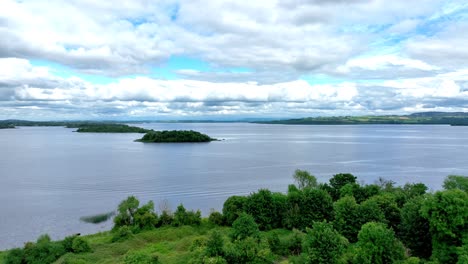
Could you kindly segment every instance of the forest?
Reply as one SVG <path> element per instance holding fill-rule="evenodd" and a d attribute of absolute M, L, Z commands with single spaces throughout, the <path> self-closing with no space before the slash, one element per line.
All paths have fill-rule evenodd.
<path fill-rule="evenodd" d="M 214 139 L 205 134 L 196 131 L 190 130 L 174 130 L 170 131 L 166 130 L 164 131 L 150 131 L 145 134 L 141 139 L 135 141 L 139 142 L 152 143 L 188 143 L 207 142 L 214 141 L 217 139 Z"/>
<path fill-rule="evenodd" d="M 202 218 L 200 211 L 187 210 L 181 203 L 173 213 L 166 201 L 161 203 L 157 211 L 153 201 L 143 204 L 132 195 L 120 203 L 113 218 L 114 226 L 111 231 L 87 236 L 70 236 L 61 241 L 51 241 L 49 236 L 43 235 L 35 242 L 26 243 L 24 247 L 0 253 L 0 259 L 9 264 L 32 263 L 183 263 L 336 263 L 382 264 L 387 263 L 414 264 L 420 263 L 435 264 L 468 264 L 468 177 L 452 175 L 445 179 L 442 190 L 430 192 L 423 183 L 408 183 L 400 187 L 391 181 L 380 179 L 372 184 L 361 184 L 354 175 L 347 173 L 336 174 L 326 183 L 318 183 L 316 178 L 307 171 L 296 170 L 293 176 L 295 183 L 288 186 L 287 192 L 283 193 L 262 189 L 247 196 L 231 196 L 225 201 L 221 212 L 212 211 L 207 218 Z"/>

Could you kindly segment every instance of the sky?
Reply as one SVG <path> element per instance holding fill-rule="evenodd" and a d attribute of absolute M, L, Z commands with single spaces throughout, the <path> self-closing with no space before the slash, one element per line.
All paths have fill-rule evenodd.
<path fill-rule="evenodd" d="M 0 119 L 59 120 L 157 120 L 202 119 L 287 118 L 316 116 L 407 114 L 426 111 L 468 111 L 468 2 L 435 0 L 257 0 L 253 1 L 221 0 L 131 0 L 109 1 L 81 0 L 0 0 Z"/>

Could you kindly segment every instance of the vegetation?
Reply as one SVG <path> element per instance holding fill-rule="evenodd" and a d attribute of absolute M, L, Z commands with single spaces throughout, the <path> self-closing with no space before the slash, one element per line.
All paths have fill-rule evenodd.
<path fill-rule="evenodd" d="M 107 221 L 108 220 L 116 214 L 113 211 L 111 212 L 100 214 L 89 216 L 85 216 L 80 218 L 80 220 L 87 223 L 91 223 L 96 224 Z"/>
<path fill-rule="evenodd" d="M 152 130 L 150 130 L 138 127 L 121 124 L 103 123 L 101 124 L 87 124 L 79 125 L 77 131 L 75 132 L 86 133 L 146 133 Z"/>
<path fill-rule="evenodd" d="M 445 190 L 427 194 L 427 187 L 420 183 L 397 186 L 391 181 L 380 180 L 374 184 L 364 185 L 357 183 L 356 177 L 350 174 L 338 174 L 333 176 L 328 183 L 318 183 L 313 175 L 304 171 L 297 171 L 293 176 L 297 185 L 289 185 L 287 193 L 277 193 L 264 189 L 246 196 L 232 196 L 225 201 L 222 212 L 212 212 L 208 219 L 202 219 L 199 211 L 190 211 L 180 204 L 173 213 L 166 206 L 157 214 L 152 201 L 142 205 L 136 197 L 130 196 L 119 204 L 112 231 L 83 237 L 71 236 L 61 241 L 51 241 L 47 235 L 41 236 L 35 243 L 29 242 L 23 247 L 0 253 L 0 262 L 13 264 L 46 263 L 340 263 L 359 264 L 363 263 L 432 264 L 460 264 L 468 261 L 468 193 L 464 187 L 468 177 L 458 176 L 449 176 L 444 184 Z"/>
<path fill-rule="evenodd" d="M 136 141 L 140 142 L 151 143 L 189 143 L 204 142 L 208 142 L 216 140 L 212 138 L 207 135 L 191 130 L 188 131 L 184 130 L 174 130 L 170 131 L 150 131 L 145 134 L 142 138 Z"/>
<path fill-rule="evenodd" d="M 304 118 L 272 121 L 256 122 L 259 123 L 270 124 L 315 125 L 342 125 L 365 124 L 443 124 L 457 126 L 464 126 L 468 125 L 468 113 L 456 112 L 426 112 L 422 113 L 416 113 L 408 115 L 396 115 L 374 116 L 349 116 L 327 117 L 310 117 Z"/>
<path fill-rule="evenodd" d="M 11 124 L 8 124 L 0 123 L 0 129 L 11 129 L 15 128 L 15 126 Z"/>

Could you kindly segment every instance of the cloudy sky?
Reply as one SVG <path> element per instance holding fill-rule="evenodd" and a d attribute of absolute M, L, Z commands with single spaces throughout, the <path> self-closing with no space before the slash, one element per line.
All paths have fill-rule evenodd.
<path fill-rule="evenodd" d="M 298 117 L 331 115 L 400 114 L 423 111 L 468 111 L 468 5 L 467 1 L 419 0 L 257 0 L 253 1 L 223 0 L 132 0 L 110 1 L 80 0 L 0 0 L 0 119 L 16 118 L 38 120 L 61 119 L 184 119 L 274 117 Z"/>

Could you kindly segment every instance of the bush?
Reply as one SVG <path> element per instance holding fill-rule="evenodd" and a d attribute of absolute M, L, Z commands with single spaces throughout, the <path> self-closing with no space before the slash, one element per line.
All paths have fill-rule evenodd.
<path fill-rule="evenodd" d="M 247 201 L 247 197 L 241 196 L 231 196 L 224 202 L 222 211 L 224 218 L 225 216 L 226 225 L 231 226 L 236 219 L 238 218 L 241 213 L 245 212 L 245 205 Z"/>
<path fill-rule="evenodd" d="M 4 260 L 4 263 L 7 264 L 22 264 L 25 256 L 25 251 L 19 248 L 16 248 L 9 251 Z"/>
<path fill-rule="evenodd" d="M 273 193 L 266 189 L 260 189 L 257 193 L 253 193 L 247 197 L 247 200 L 244 206 L 245 212 L 253 216 L 256 222 L 259 226 L 260 230 L 268 230 L 281 227 L 286 209 L 287 205 L 287 199 L 285 195 L 280 193 Z"/>
<path fill-rule="evenodd" d="M 208 219 L 212 224 L 217 225 L 219 226 L 224 225 L 225 221 L 224 222 L 224 217 L 220 212 L 214 211 L 212 212 L 211 212 Z"/>
<path fill-rule="evenodd" d="M 167 210 L 163 210 L 159 219 L 157 226 L 163 226 L 172 225 L 174 220 L 174 218 L 172 214 Z"/>
<path fill-rule="evenodd" d="M 209 257 L 223 256 L 224 255 L 224 251 L 223 249 L 224 245 L 224 241 L 222 235 L 219 231 L 215 230 L 213 231 L 212 231 L 206 243 L 205 255 Z"/>
<path fill-rule="evenodd" d="M 358 251 L 355 257 L 355 262 L 362 264 L 373 264 L 396 263 L 403 260 L 405 256 L 405 250 L 402 244 L 396 239 L 392 230 L 387 228 L 385 224 L 379 223 L 371 222 L 362 226 L 361 230 L 358 235 L 357 247 Z"/>
<path fill-rule="evenodd" d="M 72 245 L 73 245 L 73 241 L 76 237 L 76 235 L 72 235 L 74 236 L 68 236 L 63 239 L 62 242 L 61 242 L 63 246 L 67 253 L 68 252 L 73 252 Z"/>
<path fill-rule="evenodd" d="M 82 253 L 91 252 L 91 248 L 86 240 L 80 237 L 75 237 L 73 240 L 72 245 L 72 249 L 74 253 Z"/>
<path fill-rule="evenodd" d="M 254 263 L 258 264 L 265 263 L 273 263 L 274 257 L 271 253 L 268 247 L 268 244 L 252 237 L 248 237 L 242 240 L 237 240 L 230 244 L 226 248 L 225 258 L 227 261 L 227 263 Z M 239 219 L 242 217 L 240 215 Z"/>
<path fill-rule="evenodd" d="M 65 249 L 61 243 L 50 242 L 50 237 L 46 236 L 41 236 L 36 243 L 26 243 L 24 250 L 25 256 L 24 263 L 33 264 L 43 264 L 52 263 L 56 261 L 59 257 L 66 253 Z"/>
<path fill-rule="evenodd" d="M 114 242 L 118 242 L 123 241 L 133 236 L 133 233 L 131 229 L 127 226 L 123 226 L 116 230 L 114 232 L 111 241 Z"/>
<path fill-rule="evenodd" d="M 232 226 L 233 228 L 231 235 L 231 239 L 234 241 L 237 240 L 241 240 L 245 239 L 249 237 L 253 237 L 258 238 L 259 234 L 259 229 L 254 219 L 251 215 L 244 213 L 242 213 L 234 222 Z"/>
<path fill-rule="evenodd" d="M 193 225 L 200 225 L 201 223 L 201 213 L 198 209 L 196 212 L 192 211 L 186 211 L 186 210 L 182 204 L 180 204 L 177 208 L 176 212 L 174 214 L 174 219 L 172 223 L 174 226 Z"/>
<path fill-rule="evenodd" d="M 308 263 L 326 264 L 333 263 L 337 263 L 345 251 L 347 247 L 348 243 L 346 239 L 335 230 L 331 224 L 324 222 L 315 222 L 312 229 L 308 229 L 304 241 L 304 250 L 307 256 Z"/>
<path fill-rule="evenodd" d="M 131 251 L 125 255 L 124 259 L 124 263 L 127 264 L 160 264 L 158 256 L 154 255 L 150 255 L 140 252 Z"/>

